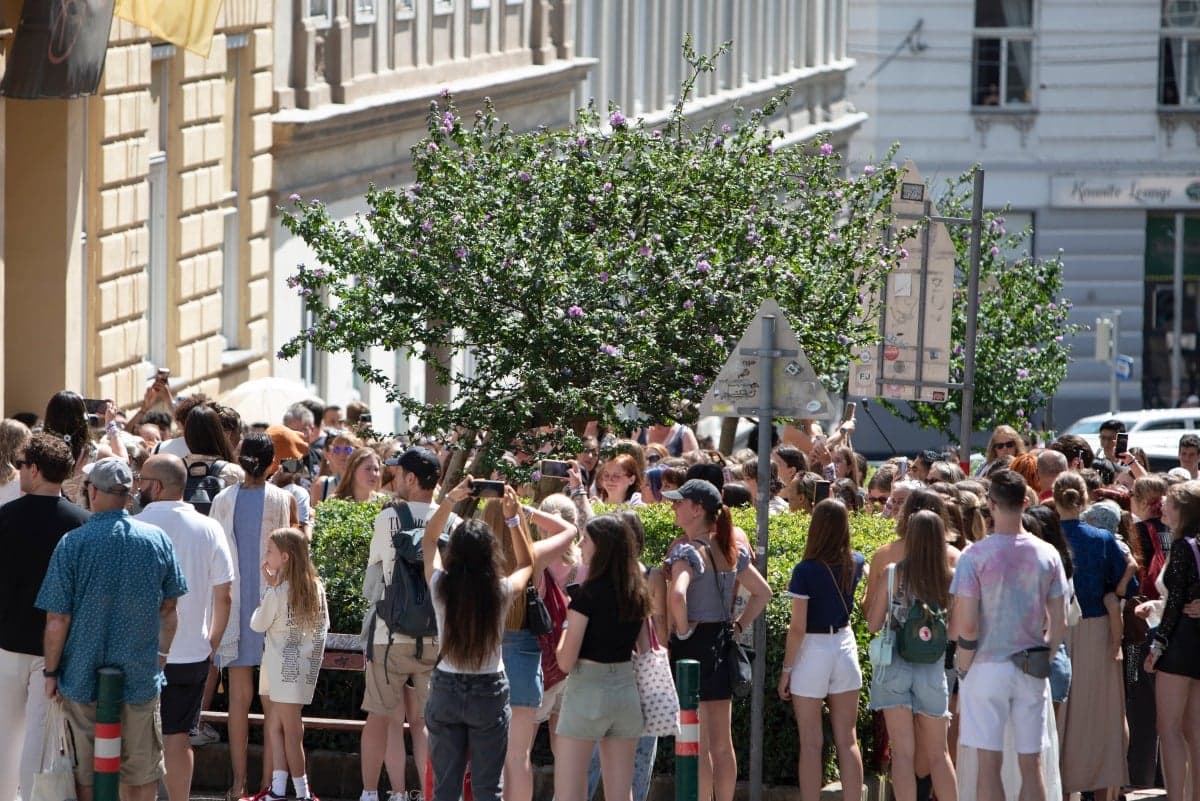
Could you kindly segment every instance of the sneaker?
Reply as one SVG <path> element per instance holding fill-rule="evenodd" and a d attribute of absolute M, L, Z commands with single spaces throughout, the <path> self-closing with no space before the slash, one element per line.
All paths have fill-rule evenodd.
<path fill-rule="evenodd" d="M 210 723 L 203 722 L 190 732 L 190 744 L 194 747 L 200 747 L 211 744 L 220 742 L 220 735 Z"/>
<path fill-rule="evenodd" d="M 319 801 L 318 797 L 310 791 L 309 795 L 303 799 L 297 799 L 297 801 Z"/>
<path fill-rule="evenodd" d="M 239 801 L 286 801 L 287 798 L 286 793 L 282 795 L 275 795 L 272 791 L 270 784 L 253 795 L 240 798 Z"/>

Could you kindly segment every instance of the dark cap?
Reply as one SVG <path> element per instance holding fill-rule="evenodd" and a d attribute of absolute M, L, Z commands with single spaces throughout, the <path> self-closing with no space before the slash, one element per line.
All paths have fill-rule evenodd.
<path fill-rule="evenodd" d="M 409 448 L 400 456 L 385 460 L 385 464 L 389 466 L 397 466 L 406 471 L 414 474 L 420 479 L 427 480 L 432 479 L 436 480 L 440 476 L 441 465 L 437 455 L 431 450 L 424 447 L 415 446 Z"/>
<path fill-rule="evenodd" d="M 689 500 L 702 506 L 708 512 L 715 515 L 723 506 L 721 494 L 712 483 L 701 479 L 692 479 L 687 481 L 677 490 L 669 490 L 662 493 L 662 498 L 670 500 Z"/>

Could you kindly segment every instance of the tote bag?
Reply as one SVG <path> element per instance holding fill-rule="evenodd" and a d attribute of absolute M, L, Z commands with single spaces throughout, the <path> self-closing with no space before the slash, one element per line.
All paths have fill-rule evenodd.
<path fill-rule="evenodd" d="M 634 654 L 632 658 L 644 721 L 643 736 L 675 736 L 678 732 L 679 701 L 673 679 L 667 650 L 660 645 L 653 626 L 647 621 L 650 643 L 650 648 L 644 652 Z"/>
<path fill-rule="evenodd" d="M 67 727 L 65 715 L 60 702 L 51 702 L 48 707 L 46 717 L 41 770 L 34 776 L 32 790 L 29 796 L 29 801 L 75 801 L 76 797 L 73 763 L 70 751 L 71 742 Z"/>

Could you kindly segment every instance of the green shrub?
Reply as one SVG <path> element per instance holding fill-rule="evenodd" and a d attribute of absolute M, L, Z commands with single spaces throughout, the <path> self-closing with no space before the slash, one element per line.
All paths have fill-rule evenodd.
<path fill-rule="evenodd" d="M 312 555 L 317 571 L 325 585 L 330 615 L 331 632 L 354 633 L 359 632 L 367 609 L 367 602 L 362 596 L 362 583 L 374 529 L 374 520 L 383 506 L 377 501 L 363 503 L 331 499 L 323 502 L 317 507 L 314 521 Z"/>

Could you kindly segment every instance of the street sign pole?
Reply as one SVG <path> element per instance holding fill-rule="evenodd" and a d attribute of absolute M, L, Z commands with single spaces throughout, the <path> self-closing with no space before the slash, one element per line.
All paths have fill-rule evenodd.
<path fill-rule="evenodd" d="M 778 354 L 776 350 L 776 317 L 765 314 L 762 318 L 762 338 L 760 356 L 761 409 L 759 415 L 758 438 L 757 485 L 756 560 L 757 568 L 765 579 L 767 572 L 771 437 L 775 404 L 774 377 L 774 362 Z M 761 801 L 763 785 L 762 769 L 763 761 L 763 725 L 765 696 L 766 614 L 760 614 L 754 624 L 754 639 L 755 656 L 752 668 L 753 688 L 751 714 L 750 772 L 750 801 Z"/>
<path fill-rule="evenodd" d="M 973 176 L 973 204 L 970 222 L 970 239 L 964 356 L 964 370 L 962 392 L 962 406 L 960 412 L 960 461 L 969 474 L 972 435 L 974 426 L 973 413 L 975 382 L 975 352 L 977 336 L 979 287 L 984 191 L 984 170 L 977 168 Z"/>

